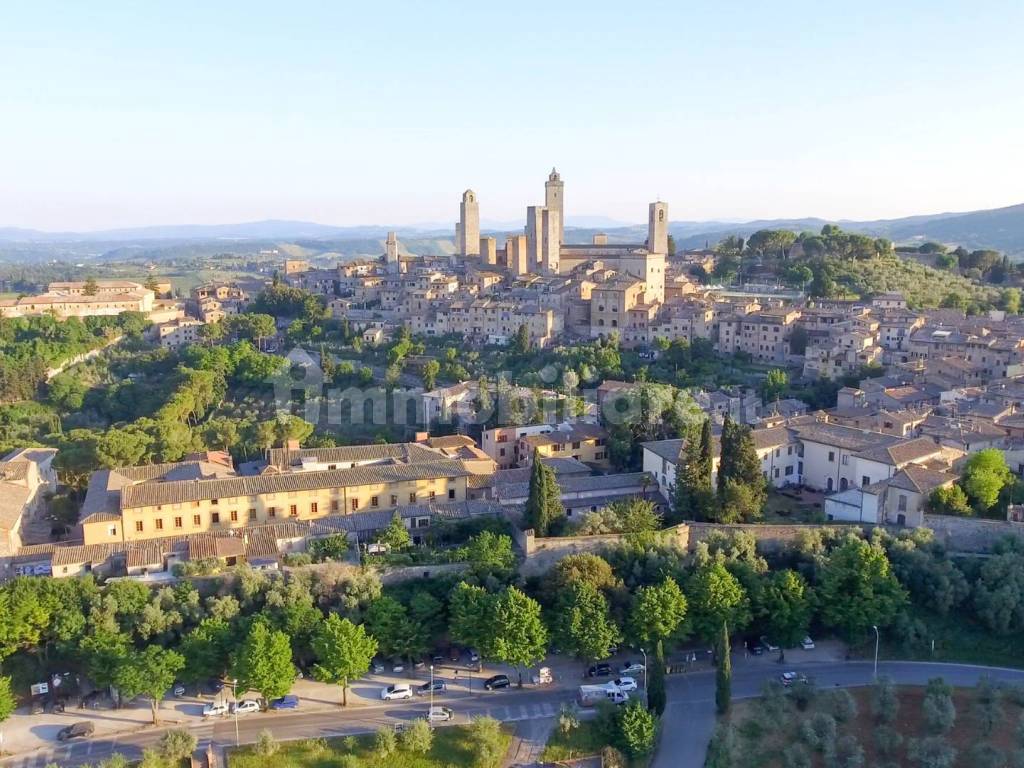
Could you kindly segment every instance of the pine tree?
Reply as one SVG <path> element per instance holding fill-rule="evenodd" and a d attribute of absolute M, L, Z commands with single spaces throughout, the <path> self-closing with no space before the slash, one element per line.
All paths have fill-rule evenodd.
<path fill-rule="evenodd" d="M 723 622 L 722 627 L 722 634 L 719 642 L 718 657 L 718 666 L 716 672 L 716 707 L 719 714 L 724 714 L 728 712 L 731 702 L 731 649 L 727 623 Z"/>

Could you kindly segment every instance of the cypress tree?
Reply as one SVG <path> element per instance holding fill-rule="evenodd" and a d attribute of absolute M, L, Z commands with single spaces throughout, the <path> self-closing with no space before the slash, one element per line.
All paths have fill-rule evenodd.
<path fill-rule="evenodd" d="M 660 717 L 664 712 L 667 701 L 665 682 L 665 673 L 666 667 L 663 648 L 663 643 L 660 638 L 656 644 L 653 662 L 649 667 L 646 679 L 648 708 L 651 712 Z"/>
<path fill-rule="evenodd" d="M 711 478 L 710 445 L 710 422 L 706 418 L 700 430 L 695 427 L 690 428 L 684 438 L 684 444 L 677 462 L 676 479 L 673 495 L 673 510 L 675 518 L 679 520 L 702 520 L 707 519 L 712 503 L 713 492 Z"/>
<path fill-rule="evenodd" d="M 524 520 L 527 527 L 533 529 L 535 536 L 540 537 L 548 535 L 551 529 L 565 514 L 560 498 L 560 490 L 553 471 L 542 462 L 539 452 L 535 450 L 533 458 L 528 497 L 524 514 Z"/>
<path fill-rule="evenodd" d="M 724 418 L 720 442 L 720 460 L 717 478 L 717 491 L 720 496 L 723 493 L 726 481 L 732 474 L 734 425 L 730 416 L 727 413 Z"/>
<path fill-rule="evenodd" d="M 722 628 L 722 635 L 719 642 L 718 657 L 718 666 L 716 672 L 716 707 L 719 714 L 724 714 L 728 712 L 731 702 L 731 663 L 730 642 L 727 623 L 723 621 Z"/>

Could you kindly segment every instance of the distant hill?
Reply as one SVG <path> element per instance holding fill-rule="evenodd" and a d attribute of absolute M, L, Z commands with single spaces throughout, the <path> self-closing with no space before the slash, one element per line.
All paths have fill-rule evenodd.
<path fill-rule="evenodd" d="M 123 255 L 126 250 L 159 261 L 162 253 L 178 251 L 182 245 L 200 243 L 226 250 L 227 242 L 252 244 L 298 243 L 316 253 L 335 253 L 350 257 L 381 254 L 386 233 L 394 228 L 409 253 L 451 253 L 453 231 L 427 224 L 421 227 L 355 226 L 341 227 L 301 221 L 269 220 L 236 224 L 158 226 L 87 232 L 52 232 L 0 227 L 0 257 L 20 253 L 31 259 L 75 256 L 90 259 L 110 259 L 114 253 Z M 759 229 L 819 230 L 827 223 L 835 223 L 850 231 L 887 237 L 900 244 L 934 240 L 971 249 L 992 248 L 1024 260 L 1024 204 L 998 209 L 960 213 L 946 213 L 873 221 L 828 220 L 817 218 L 774 219 L 744 222 L 698 221 L 674 221 L 669 226 L 679 248 L 694 248 L 714 244 L 729 234 L 746 236 Z M 570 218 L 565 240 L 574 243 L 589 242 L 596 232 L 607 234 L 611 242 L 642 242 L 646 236 L 646 225 L 626 225 L 599 215 Z M 522 230 L 517 222 L 485 222 L 484 231 L 501 238 L 505 233 Z"/>

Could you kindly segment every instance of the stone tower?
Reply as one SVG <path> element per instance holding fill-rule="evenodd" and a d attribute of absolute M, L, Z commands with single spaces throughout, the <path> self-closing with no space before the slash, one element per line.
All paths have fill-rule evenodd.
<path fill-rule="evenodd" d="M 561 225 L 561 220 L 559 211 L 549 208 L 544 208 L 542 214 L 541 272 L 546 275 L 557 275 L 559 271 L 559 261 L 561 241 L 560 237 Z"/>
<path fill-rule="evenodd" d="M 648 252 L 666 255 L 668 251 L 668 205 L 660 201 L 649 204 L 649 211 Z"/>
<path fill-rule="evenodd" d="M 386 241 L 385 260 L 387 264 L 397 264 L 399 260 L 398 245 L 396 233 L 392 231 L 387 233 Z"/>
<path fill-rule="evenodd" d="M 488 265 L 497 265 L 497 257 L 496 238 L 492 236 L 484 236 L 480 238 L 480 253 L 481 261 Z"/>
<path fill-rule="evenodd" d="M 466 190 L 463 195 L 460 210 L 459 246 L 458 251 L 463 256 L 478 256 L 480 243 L 479 206 L 475 192 L 471 190 Z"/>
<path fill-rule="evenodd" d="M 564 241 L 564 183 L 561 179 L 556 169 L 553 168 L 545 184 L 545 208 L 557 212 L 559 221 L 558 234 L 558 241 L 559 247 Z"/>
<path fill-rule="evenodd" d="M 539 206 L 528 206 L 527 211 L 527 220 L 525 230 L 528 255 L 531 271 L 535 271 L 542 259 L 543 239 L 543 220 L 544 208 Z"/>

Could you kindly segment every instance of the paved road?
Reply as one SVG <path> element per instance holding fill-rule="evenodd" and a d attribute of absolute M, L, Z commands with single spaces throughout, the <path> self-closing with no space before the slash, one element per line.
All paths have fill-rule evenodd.
<path fill-rule="evenodd" d="M 668 698 L 660 747 L 651 768 L 701 768 L 715 724 L 713 670 L 669 678 L 667 685 Z M 785 669 L 793 668 L 813 678 L 819 687 L 848 687 L 871 684 L 873 677 L 873 664 L 869 662 L 830 662 L 817 664 L 769 665 L 734 662 L 732 691 L 734 698 L 748 698 L 758 695 L 765 681 L 775 678 Z M 908 662 L 879 662 L 879 674 L 891 676 L 899 684 L 922 685 L 932 678 L 941 677 L 954 686 L 973 686 L 984 674 L 1004 683 L 1024 683 L 1024 671 L 963 665 Z"/>
<path fill-rule="evenodd" d="M 714 675 L 711 670 L 668 678 L 668 702 L 661 746 L 651 768 L 701 768 L 706 750 L 714 725 Z M 239 743 L 252 743 L 262 729 L 269 728 L 279 740 L 339 736 L 365 732 L 424 716 L 429 700 L 420 698 L 410 702 L 313 712 L 263 713 L 244 716 L 237 720 Z M 552 721 L 563 702 L 571 701 L 572 693 L 565 690 L 513 690 L 489 693 L 463 693 L 435 698 L 435 703 L 444 703 L 456 710 L 458 723 L 467 722 L 471 717 L 488 715 L 506 722 Z M 144 748 L 158 742 L 163 730 L 147 728 L 115 737 L 93 739 L 5 759 L 0 765 L 10 768 L 41 768 L 52 761 L 63 767 L 98 762 L 116 751 L 136 759 Z M 878 670 L 902 684 L 923 684 L 933 677 L 942 676 L 952 685 L 969 686 L 986 674 L 1002 682 L 1024 683 L 1024 671 L 961 665 L 902 662 L 881 662 Z M 829 662 L 825 663 L 792 665 L 815 679 L 819 686 L 853 686 L 869 684 L 874 676 L 871 662 Z M 733 695 L 738 698 L 757 696 L 764 682 L 776 677 L 785 666 L 744 663 L 738 659 L 734 668 Z M 227 746 L 236 744 L 235 720 L 227 718 L 195 725 L 192 729 L 203 749 L 208 744 Z M 537 731 L 545 727 L 537 722 Z"/>

